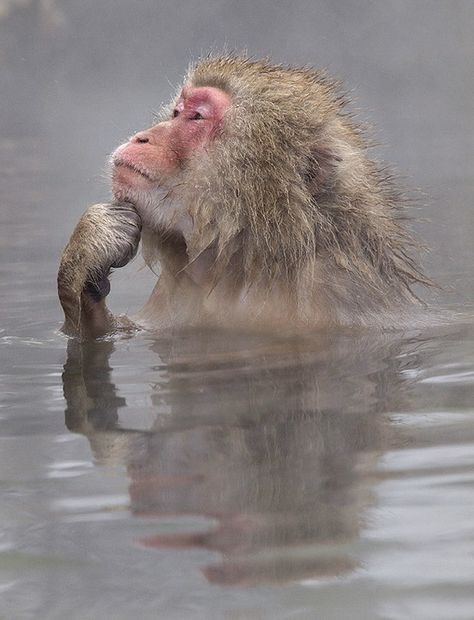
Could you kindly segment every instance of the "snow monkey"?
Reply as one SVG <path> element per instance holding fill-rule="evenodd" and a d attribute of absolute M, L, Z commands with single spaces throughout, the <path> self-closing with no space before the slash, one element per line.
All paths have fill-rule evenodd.
<path fill-rule="evenodd" d="M 383 324 L 390 317 L 401 317 L 418 301 L 411 288 L 418 283 L 429 284 L 410 254 L 411 241 L 402 224 L 401 196 L 389 174 L 368 157 L 368 143 L 346 109 L 346 102 L 335 83 L 320 71 L 285 66 L 234 55 L 207 58 L 192 66 L 172 105 L 162 111 L 159 123 L 134 135 L 111 155 L 113 203 L 92 205 L 82 216 L 63 254 L 58 275 L 59 298 L 65 313 L 65 332 L 88 338 L 138 326 L 162 331 L 174 326 L 258 326 L 275 328 Z M 147 264 L 159 263 L 159 277 L 152 294 L 136 318 L 114 317 L 105 306 L 111 269 L 123 266 L 135 255 L 140 239 Z"/>

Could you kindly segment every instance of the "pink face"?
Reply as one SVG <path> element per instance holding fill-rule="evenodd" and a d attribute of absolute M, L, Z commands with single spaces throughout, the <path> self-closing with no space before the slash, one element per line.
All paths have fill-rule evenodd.
<path fill-rule="evenodd" d="M 112 155 L 113 170 L 112 175 L 112 188 L 116 199 L 134 201 L 135 196 L 159 187 L 175 174 L 195 151 L 206 146 L 211 140 L 231 103 L 230 96 L 219 89 L 211 87 L 196 87 L 185 86 L 182 91 L 172 114 L 172 118 L 136 134 L 126 143 L 120 146 Z"/>

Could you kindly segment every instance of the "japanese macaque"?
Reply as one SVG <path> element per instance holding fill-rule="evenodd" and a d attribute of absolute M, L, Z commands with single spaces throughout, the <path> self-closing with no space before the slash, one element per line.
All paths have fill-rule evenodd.
<path fill-rule="evenodd" d="M 192 67 L 172 105 L 162 113 L 161 122 L 135 135 L 111 155 L 113 203 L 91 206 L 83 215 L 64 252 L 58 276 L 59 295 L 66 317 L 65 332 L 93 337 L 136 325 L 161 330 L 176 326 L 223 326 L 230 325 L 288 327 L 385 324 L 389 320 L 400 320 L 417 299 L 411 288 L 416 283 L 429 284 L 409 254 L 410 239 L 400 222 L 401 197 L 388 174 L 367 157 L 368 144 L 348 113 L 335 84 L 322 73 L 304 68 L 292 68 L 230 55 L 205 59 Z M 134 255 L 141 237 L 146 263 L 159 263 L 160 276 L 151 296 L 135 320 L 112 316 L 105 305 L 111 269 L 125 265 Z"/>

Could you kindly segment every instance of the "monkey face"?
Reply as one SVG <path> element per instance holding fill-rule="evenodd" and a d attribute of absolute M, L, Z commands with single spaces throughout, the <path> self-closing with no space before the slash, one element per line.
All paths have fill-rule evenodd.
<path fill-rule="evenodd" d="M 170 227 L 184 232 L 190 226 L 189 215 L 175 203 L 177 199 L 175 189 L 179 187 L 181 173 L 185 170 L 190 159 L 210 144 L 222 122 L 225 112 L 230 106 L 230 97 L 220 89 L 209 87 L 197 88 L 185 85 L 174 107 L 170 118 L 132 136 L 129 141 L 118 147 L 111 157 L 112 169 L 112 188 L 115 198 L 120 201 L 129 201 L 135 204 L 146 225 L 152 228 Z"/>

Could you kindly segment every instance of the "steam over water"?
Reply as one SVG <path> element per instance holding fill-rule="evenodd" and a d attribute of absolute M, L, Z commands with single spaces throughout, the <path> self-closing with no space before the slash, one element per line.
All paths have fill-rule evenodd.
<path fill-rule="evenodd" d="M 383 3 L 272 2 L 203 2 L 195 7 L 183 2 L 21 2 L 0 0 L 0 193 L 0 272 L 0 617 L 55 619 L 311 619 L 467 620 L 474 617 L 474 285 L 471 75 L 473 3 L 388 0 Z M 376 154 L 394 162 L 409 188 L 419 188 L 415 228 L 432 250 L 423 260 L 429 274 L 445 288 L 425 296 L 448 317 L 441 324 L 427 311 L 426 326 L 395 332 L 336 330 L 291 339 L 280 334 L 184 331 L 158 337 L 145 333 L 134 337 L 79 345 L 60 334 L 61 315 L 54 288 L 59 255 L 78 217 L 88 204 L 108 199 L 103 172 L 108 153 L 148 121 L 176 87 L 190 57 L 226 45 L 284 61 L 326 66 L 357 95 L 356 107 L 379 127 Z M 110 306 L 117 312 L 133 312 L 144 302 L 154 278 L 139 259 L 113 276 Z"/>

